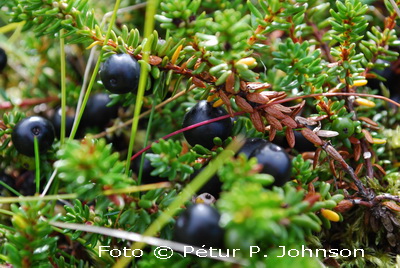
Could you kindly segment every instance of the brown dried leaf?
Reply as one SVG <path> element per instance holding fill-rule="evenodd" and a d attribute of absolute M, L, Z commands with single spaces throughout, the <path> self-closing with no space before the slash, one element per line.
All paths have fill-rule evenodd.
<path fill-rule="evenodd" d="M 295 138 L 294 133 L 292 128 L 288 127 L 287 126 L 285 133 L 287 141 L 290 147 L 293 148 L 295 144 Z"/>
<path fill-rule="evenodd" d="M 275 98 L 279 98 L 283 96 L 287 97 L 286 96 L 286 93 L 281 91 L 280 92 L 276 91 L 264 91 L 259 93 L 263 95 L 263 96 L 268 97 L 270 99 Z"/>
<path fill-rule="evenodd" d="M 152 65 L 158 65 L 162 62 L 162 58 L 161 58 L 157 56 L 151 55 L 149 59 L 149 64 Z"/>
<path fill-rule="evenodd" d="M 205 71 L 201 73 L 200 76 L 201 79 L 211 82 L 215 82 L 217 81 L 216 77 L 212 76 L 212 75 Z"/>
<path fill-rule="evenodd" d="M 334 159 L 339 162 L 342 163 L 344 162 L 343 158 L 339 152 L 332 146 L 328 144 L 329 145 L 324 146 L 324 150 Z"/>
<path fill-rule="evenodd" d="M 319 161 L 318 162 L 322 149 L 323 148 L 317 148 L 317 151 L 316 149 L 315 154 L 313 160 L 313 168 L 314 170 L 317 166 Z"/>
<path fill-rule="evenodd" d="M 383 167 L 378 164 L 374 163 L 373 166 L 375 166 L 385 177 L 386 173 L 386 172 L 383 168 Z"/>
<path fill-rule="evenodd" d="M 225 90 L 229 93 L 233 94 L 235 93 L 234 88 L 235 77 L 233 71 L 228 77 L 225 84 Z"/>
<path fill-rule="evenodd" d="M 231 106 L 230 100 L 228 96 L 223 92 L 225 91 L 219 90 L 218 93 L 219 96 L 226 106 L 229 114 L 230 114 L 231 117 L 234 117 L 234 112 Z"/>
<path fill-rule="evenodd" d="M 229 107 L 227 104 L 227 109 L 230 116 L 233 117 L 235 116 L 235 113 L 232 108 L 230 104 Z"/>
<path fill-rule="evenodd" d="M 319 200 L 321 196 L 319 193 L 310 192 L 304 197 L 304 201 L 305 201 L 309 202 L 310 206 L 309 204 L 310 209 L 318 200 L 319 202 Z"/>
<path fill-rule="evenodd" d="M 360 159 L 362 150 L 361 149 L 361 145 L 359 144 L 355 144 L 354 147 L 354 157 L 355 161 L 358 161 Z"/>
<path fill-rule="evenodd" d="M 305 118 L 301 116 L 297 116 L 295 117 L 295 121 L 296 121 L 300 124 L 312 126 L 312 125 L 316 125 L 318 123 L 314 120 L 309 118 Z"/>
<path fill-rule="evenodd" d="M 278 130 L 280 131 L 284 128 L 283 127 L 280 121 L 274 117 L 268 114 L 265 114 L 265 118 L 267 119 L 268 123 Z"/>
<path fill-rule="evenodd" d="M 260 104 L 266 104 L 269 100 L 269 98 L 262 95 L 263 94 L 257 93 L 250 93 L 246 95 L 246 99 L 249 101 L 254 102 Z"/>
<path fill-rule="evenodd" d="M 334 163 L 334 159 L 330 159 L 329 164 L 331 172 L 332 172 L 333 176 L 337 178 L 338 177 L 337 174 L 336 169 Z"/>
<path fill-rule="evenodd" d="M 288 116 L 282 113 L 282 112 L 275 108 L 275 105 L 271 105 L 273 106 L 268 106 L 264 108 L 265 112 L 266 112 L 270 115 L 280 120 L 285 118 L 286 117 Z"/>
<path fill-rule="evenodd" d="M 285 94 L 281 94 L 281 95 L 275 98 L 272 98 L 270 102 L 270 103 L 274 104 L 273 103 L 279 100 L 285 99 L 287 95 Z"/>
<path fill-rule="evenodd" d="M 360 140 L 354 137 L 349 137 L 349 141 L 353 144 L 360 144 Z"/>
<path fill-rule="evenodd" d="M 363 134 L 364 132 L 365 138 L 369 143 L 373 144 L 374 141 L 373 140 L 372 136 L 368 130 L 364 129 L 362 129 Z"/>
<path fill-rule="evenodd" d="M 353 182 L 349 184 L 349 187 L 355 191 L 359 191 L 359 190 L 355 184 L 355 182 L 354 184 Z"/>
<path fill-rule="evenodd" d="M 247 92 L 248 92 L 248 90 L 246 82 L 245 82 L 241 80 L 240 83 L 240 87 L 242 91 Z"/>
<path fill-rule="evenodd" d="M 369 118 L 365 117 L 358 117 L 359 120 L 363 121 L 368 124 L 376 127 L 380 126 L 376 123 L 376 122 Z"/>
<path fill-rule="evenodd" d="M 265 130 L 265 126 L 260 115 L 258 111 L 254 111 L 253 113 L 250 113 L 250 118 L 257 131 L 262 132 L 266 131 Z"/>
<path fill-rule="evenodd" d="M 315 152 L 304 152 L 301 154 L 303 159 L 306 160 L 313 160 L 315 156 Z"/>
<path fill-rule="evenodd" d="M 305 103 L 304 99 L 302 102 L 298 104 L 291 107 L 291 108 L 293 111 L 291 114 L 292 119 L 293 118 L 302 111 L 303 108 L 305 104 Z"/>
<path fill-rule="evenodd" d="M 201 88 L 206 88 L 206 86 L 203 81 L 197 78 L 198 77 L 193 77 L 192 81 L 195 86 Z"/>
<path fill-rule="evenodd" d="M 395 203 L 396 202 L 390 201 L 385 201 L 387 202 L 382 202 L 383 205 L 394 211 L 400 212 L 400 206 Z"/>
<path fill-rule="evenodd" d="M 255 91 L 263 89 L 271 88 L 271 84 L 267 83 L 254 82 L 251 82 L 247 83 L 247 89 L 250 90 L 257 90 Z"/>
<path fill-rule="evenodd" d="M 281 123 L 291 128 L 295 128 L 297 127 L 297 123 L 289 116 L 287 116 L 287 117 L 281 120 Z"/>
<path fill-rule="evenodd" d="M 333 209 L 337 212 L 342 213 L 346 212 L 351 209 L 354 205 L 352 201 L 350 200 L 343 200 L 338 203 L 338 205 Z"/>
<path fill-rule="evenodd" d="M 341 156 L 346 159 L 349 158 L 350 154 L 348 151 L 338 150 L 340 151 L 338 151 Z"/>
<path fill-rule="evenodd" d="M 361 171 L 364 165 L 363 163 L 360 163 L 357 167 L 355 171 L 355 173 L 358 177 L 358 175 Z"/>
<path fill-rule="evenodd" d="M 322 146 L 324 144 L 322 140 L 319 138 L 317 134 L 316 134 L 311 130 L 307 128 L 303 128 L 301 131 L 301 132 L 304 137 L 315 145 L 318 146 L 316 145 Z"/>
<path fill-rule="evenodd" d="M 284 106 L 280 104 L 275 104 L 274 107 L 284 113 L 287 113 L 288 114 L 292 112 L 292 109 L 289 107 Z"/>
<path fill-rule="evenodd" d="M 328 115 L 319 115 L 321 116 L 309 117 L 309 119 L 314 121 L 316 122 L 321 121 L 329 117 Z"/>
<path fill-rule="evenodd" d="M 230 106 L 230 100 L 228 96 L 224 93 L 225 92 L 221 90 L 217 92 L 219 93 L 218 94 L 224 103 L 225 105 Z"/>
<path fill-rule="evenodd" d="M 271 141 L 271 143 L 274 139 L 276 135 L 276 128 L 272 127 L 270 127 L 269 134 L 269 141 Z"/>
<path fill-rule="evenodd" d="M 235 101 L 239 108 L 248 113 L 252 113 L 254 110 L 252 106 L 243 98 L 238 95 L 235 96 Z"/>

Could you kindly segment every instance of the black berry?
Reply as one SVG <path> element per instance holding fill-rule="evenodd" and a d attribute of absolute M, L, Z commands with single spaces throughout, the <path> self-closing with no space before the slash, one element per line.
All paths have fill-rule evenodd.
<path fill-rule="evenodd" d="M 7 55 L 3 49 L 1 47 L 0 50 L 0 72 L 2 72 L 2 70 L 6 67 L 7 63 Z"/>
<path fill-rule="evenodd" d="M 273 143 L 268 143 L 262 147 L 255 150 L 249 157 L 257 157 L 258 163 L 263 165 L 262 173 L 271 174 L 275 179 L 273 185 L 277 186 L 281 186 L 285 184 L 289 180 L 291 176 L 291 167 L 292 169 L 291 161 L 288 154 L 284 150 L 283 148 Z"/>
<path fill-rule="evenodd" d="M 231 118 L 227 118 L 222 120 L 201 126 L 184 132 L 184 135 L 189 144 L 193 146 L 197 144 L 201 145 L 206 148 L 211 149 L 214 145 L 213 140 L 216 136 L 224 140 L 230 136 L 232 129 L 232 122 Z M 212 103 L 203 100 L 198 103 L 194 106 L 185 114 L 182 127 L 184 128 L 195 124 L 203 121 L 213 119 L 221 116 L 228 115 L 224 108 L 220 107 L 213 107 Z"/>
<path fill-rule="evenodd" d="M 205 244 L 205 247 L 223 247 L 224 231 L 219 225 L 220 215 L 216 209 L 206 204 L 195 204 L 190 207 L 180 215 L 175 224 L 174 237 L 177 242 L 179 242 L 196 246 L 201 247 Z"/>
<path fill-rule="evenodd" d="M 61 129 L 61 117 L 62 111 L 61 107 L 57 107 L 59 108 L 56 108 L 53 115 L 50 119 L 54 127 L 55 131 L 56 134 L 58 138 L 60 137 Z M 68 137 L 71 132 L 73 125 L 75 116 L 72 110 L 71 110 L 67 108 L 66 117 L 66 136 Z"/>
<path fill-rule="evenodd" d="M 218 175 L 216 174 L 208 180 L 207 183 L 202 186 L 197 192 L 197 194 L 208 193 L 218 199 L 221 191 L 222 191 L 222 183 L 220 180 Z M 199 170 L 195 171 L 191 176 L 191 180 L 195 178 L 202 170 L 203 172 L 204 167 Z"/>
<path fill-rule="evenodd" d="M 255 150 L 264 146 L 269 143 L 269 142 L 261 138 L 247 138 L 245 142 L 241 149 L 237 152 L 237 156 L 238 155 L 242 153 L 248 158 L 250 158 L 250 156 Z"/>
<path fill-rule="evenodd" d="M 50 121 L 42 117 L 38 116 L 32 116 L 23 119 L 15 125 L 12 134 L 12 141 L 17 151 L 22 154 L 29 156 L 34 156 L 34 138 L 36 135 L 38 142 L 39 148 L 39 152 L 44 153 L 50 148 L 54 141 L 55 135 L 54 127 Z"/>
<path fill-rule="evenodd" d="M 85 109 L 82 118 L 82 124 L 86 127 L 97 127 L 101 128 L 105 127 L 110 120 L 118 116 L 118 107 L 115 105 L 108 107 L 107 105 L 111 100 L 108 94 L 104 93 L 99 93 L 93 95 L 89 98 Z"/>
<path fill-rule="evenodd" d="M 142 171 L 141 184 L 144 184 L 155 183 L 168 180 L 167 178 L 162 178 L 158 176 L 154 176 L 150 174 L 155 168 L 151 165 L 151 161 L 145 157 L 144 158 Z M 134 173 L 138 176 L 139 174 L 141 160 L 141 156 L 138 156 L 140 157 L 135 158 L 132 163 L 132 169 Z M 152 154 L 152 151 L 148 152 Z"/>
<path fill-rule="evenodd" d="M 306 152 L 315 151 L 316 149 L 315 145 L 304 137 L 302 133 L 299 131 L 294 131 L 295 140 L 295 144 L 294 147 L 299 153 Z M 311 129 L 314 129 L 312 128 L 308 127 Z"/>
<path fill-rule="evenodd" d="M 130 92 L 136 92 L 138 87 L 140 74 L 140 66 L 138 62 L 132 57 L 128 54 L 113 54 L 106 60 L 102 66 L 100 71 L 100 75 L 102 82 L 106 89 L 113 93 L 118 94 L 124 94 Z"/>

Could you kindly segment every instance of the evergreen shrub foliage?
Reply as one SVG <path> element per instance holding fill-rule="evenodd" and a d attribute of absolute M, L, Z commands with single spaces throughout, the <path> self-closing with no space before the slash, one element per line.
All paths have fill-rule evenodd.
<path fill-rule="evenodd" d="M 400 143 L 399 82 L 399 0 L 392 0 L 310 0 L 212 0 L 120 1 L 92 0 L 0 0 L 0 45 L 8 57 L 0 57 L 0 101 L 0 265 L 19 267 L 124 267 L 131 262 L 134 267 L 291 267 L 392 267 L 400 265 Z M 159 245 L 148 237 L 156 237 L 161 244 L 173 247 L 175 220 L 188 206 L 208 201 L 221 215 L 219 224 L 224 230 L 224 250 L 240 249 L 234 257 L 219 260 L 211 256 L 204 258 L 176 250 L 170 259 L 158 259 L 154 250 Z M 225 141 L 215 136 L 213 149 L 198 144 L 192 147 L 184 140 L 182 122 L 187 111 L 202 99 L 228 111 L 226 116 L 214 120 L 232 119 L 233 131 Z M 47 151 L 31 157 L 19 153 L 12 142 L 13 128 L 26 116 L 37 115 L 50 119 L 61 105 L 62 114 L 60 136 Z M 278 179 L 263 172 L 254 155 L 237 154 L 246 139 L 260 138 L 276 143 L 288 153 L 291 163 L 291 179 L 281 187 L 273 186 Z M 102 65 L 112 54 L 128 54 L 140 63 L 139 88 L 123 94 L 111 94 L 102 84 L 99 73 Z M 89 95 L 108 92 L 112 101 L 107 105 L 118 107 L 118 116 L 111 118 L 105 127 L 87 121 L 85 110 Z M 295 250 L 310 249 L 363 249 L 364 255 L 282 257 L 282 247 Z M 117 256 L 100 249 L 136 249 L 144 254 L 137 258 Z M 215 199 L 201 193 L 204 184 L 221 193 Z M 71 133 L 65 131 L 66 115 L 76 118 Z M 145 235 L 147 240 L 140 241 L 129 234 Z M 309 149 L 297 147 L 305 142 L 314 144 Z M 251 255 L 252 247 L 260 248 L 260 253 Z"/>

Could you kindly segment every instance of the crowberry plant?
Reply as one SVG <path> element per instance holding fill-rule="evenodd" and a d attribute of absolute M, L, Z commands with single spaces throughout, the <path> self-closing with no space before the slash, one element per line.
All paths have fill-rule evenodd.
<path fill-rule="evenodd" d="M 20 267 L 125 267 L 130 264 L 136 267 L 275 267 L 392 267 L 399 264 L 400 244 L 400 179 L 399 166 L 400 135 L 399 90 L 397 81 L 399 73 L 399 1 L 323 0 L 171 0 L 161 1 L 51 0 L 0 0 L 0 231 L 0 265 Z M 168 259 L 158 255 L 159 246 L 170 247 Z"/>

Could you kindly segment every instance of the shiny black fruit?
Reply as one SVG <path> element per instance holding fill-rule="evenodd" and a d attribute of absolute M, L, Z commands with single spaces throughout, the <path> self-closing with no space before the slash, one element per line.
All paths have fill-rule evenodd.
<path fill-rule="evenodd" d="M 124 94 L 130 92 L 136 92 L 138 87 L 140 74 L 140 66 L 136 59 L 135 59 L 128 54 L 113 54 L 105 61 L 101 68 L 100 73 L 100 77 L 105 88 L 111 92 L 117 94 Z"/>
<path fill-rule="evenodd" d="M 12 134 L 12 141 L 17 151 L 22 154 L 29 156 L 34 156 L 34 137 L 36 136 L 38 141 L 39 147 L 39 152 L 44 153 L 50 148 L 54 141 L 55 135 L 55 131 L 53 126 L 51 122 L 43 117 L 37 116 L 32 116 L 23 119 L 15 125 Z"/>
<path fill-rule="evenodd" d="M 210 247 L 223 247 L 224 230 L 219 225 L 220 215 L 216 209 L 206 204 L 195 204 L 190 207 L 180 215 L 176 222 L 175 226 L 174 235 L 175 241 L 200 247 L 205 246 L 205 248 Z"/>
<path fill-rule="evenodd" d="M 297 151 L 301 153 L 304 152 L 308 152 L 315 151 L 316 149 L 315 145 L 304 137 L 302 133 L 299 131 L 294 131 L 295 140 L 295 144 L 294 147 Z"/>
<path fill-rule="evenodd" d="M 268 143 L 262 147 L 255 150 L 249 157 L 257 157 L 258 163 L 263 165 L 262 173 L 271 174 L 275 179 L 273 185 L 277 186 L 281 186 L 285 184 L 290 179 L 291 175 L 291 170 L 292 166 L 291 161 L 288 154 L 284 150 L 283 148 L 273 143 Z"/>
<path fill-rule="evenodd" d="M 105 127 L 110 120 L 118 116 L 118 107 L 115 105 L 108 107 L 107 105 L 111 100 L 108 94 L 104 93 L 99 93 L 93 95 L 89 98 L 85 109 L 82 118 L 82 122 L 83 126 L 88 127 L 97 127 L 101 128 Z"/>
<path fill-rule="evenodd" d="M 197 194 L 208 193 L 215 197 L 217 200 L 219 197 L 220 193 L 222 190 L 222 183 L 220 180 L 218 175 L 216 174 L 208 180 L 197 192 Z M 199 170 L 196 171 L 190 176 L 191 180 L 195 178 L 202 170 L 203 172 L 204 167 Z"/>
<path fill-rule="evenodd" d="M 156 183 L 169 180 L 167 179 L 169 178 L 162 178 L 158 176 L 154 176 L 150 174 L 155 168 L 151 165 L 151 161 L 145 157 L 143 162 L 142 175 L 141 180 L 141 184 L 145 184 Z M 138 176 L 139 174 L 141 160 L 141 156 L 140 156 L 136 158 L 135 158 L 132 163 L 132 169 L 134 173 Z M 147 152 L 150 153 L 154 153 L 151 151 Z"/>
<path fill-rule="evenodd" d="M 0 72 L 6 67 L 7 63 L 7 55 L 3 49 L 1 47 L 0 50 Z"/>
<path fill-rule="evenodd" d="M 312 152 L 316 150 L 316 148 L 313 143 L 312 143 L 308 140 L 302 135 L 301 131 L 294 130 L 295 143 L 294 148 L 297 152 L 301 153 L 306 152 Z M 288 148 L 290 147 L 285 136 L 279 136 L 277 135 L 273 141 L 273 143 L 280 146 L 284 148 Z M 312 130 L 316 127 L 313 126 L 308 126 L 306 127 Z"/>
<path fill-rule="evenodd" d="M 62 111 L 61 107 L 57 107 L 59 108 L 56 108 L 53 115 L 50 119 L 54 127 L 56 135 L 59 139 L 61 131 L 61 117 Z M 73 125 L 75 116 L 73 112 L 67 108 L 66 117 L 66 129 L 65 133 L 67 137 L 68 137 L 71 132 Z"/>
<path fill-rule="evenodd" d="M 232 129 L 233 124 L 231 118 L 227 118 L 222 120 L 201 126 L 184 132 L 184 135 L 189 144 L 193 146 L 197 144 L 201 145 L 206 148 L 211 149 L 214 145 L 213 140 L 216 136 L 224 140 L 230 136 Z M 195 124 L 204 121 L 216 118 L 221 116 L 228 115 L 224 108 L 220 107 L 213 107 L 212 103 L 203 100 L 198 103 L 194 106 L 185 114 L 182 126 L 184 128 Z"/>
<path fill-rule="evenodd" d="M 260 138 L 247 138 L 245 142 L 241 149 L 240 149 L 237 153 L 238 156 L 241 152 L 242 153 L 248 158 L 250 158 L 250 156 L 255 150 L 264 146 L 269 143 L 267 140 Z"/>

